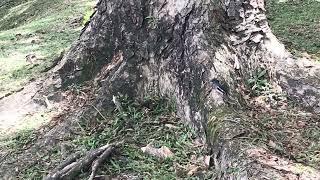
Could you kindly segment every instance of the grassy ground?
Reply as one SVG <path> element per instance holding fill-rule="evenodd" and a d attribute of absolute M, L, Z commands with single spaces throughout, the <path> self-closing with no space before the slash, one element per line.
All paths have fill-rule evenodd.
<path fill-rule="evenodd" d="M 100 111 L 99 117 L 88 119 L 83 118 L 79 122 L 72 135 L 60 140 L 59 146 L 44 148 L 30 154 L 31 164 L 25 163 L 19 165 L 18 179 L 40 179 L 65 159 L 67 155 L 80 151 L 86 151 L 100 147 L 106 144 L 124 140 L 124 144 L 119 147 L 110 159 L 100 168 L 98 174 L 127 179 L 125 177 L 152 179 L 210 179 L 217 173 L 212 167 L 208 169 L 204 164 L 203 160 L 208 152 L 203 144 L 198 141 L 196 133 L 191 129 L 187 127 L 177 118 L 175 110 L 174 103 L 164 99 L 154 98 L 149 98 L 142 102 L 132 101 L 122 96 L 120 100 L 122 109 L 107 114 Z M 219 112 L 214 115 L 220 121 L 214 121 L 220 123 L 234 119 L 238 120 L 248 133 L 240 137 L 250 148 L 260 147 L 280 157 L 288 158 L 294 163 L 301 163 L 303 168 L 310 167 L 318 168 L 320 164 L 319 148 L 320 130 L 318 123 L 319 116 L 306 113 L 292 107 L 290 111 L 274 110 L 266 112 L 260 107 L 255 110 L 242 112 L 231 110 Z M 26 130 L 18 133 L 12 137 L 0 140 L 0 152 L 9 152 L 9 160 L 15 161 L 22 150 L 29 149 L 40 136 L 38 131 Z M 167 159 L 161 159 L 142 152 L 141 148 L 150 145 L 157 148 L 163 146 L 168 147 L 175 155 Z M 90 174 L 83 173 L 79 175 L 79 179 L 86 179 Z M 214 132 L 220 132 L 218 127 Z M 300 165 L 296 164 L 297 170 Z M 37 159 L 35 164 L 33 159 Z"/>
<path fill-rule="evenodd" d="M 278 38 L 284 43 L 289 50 L 297 55 L 301 54 L 301 52 L 306 52 L 315 56 L 313 57 L 320 61 L 320 1 L 316 0 L 270 0 L 265 2 L 267 2 L 267 6 L 269 22 L 273 31 Z"/>
<path fill-rule="evenodd" d="M 184 125 L 177 117 L 175 111 L 174 103 L 164 99 L 154 98 L 149 98 L 142 102 L 132 101 L 122 96 L 120 100 L 122 109 L 121 111 L 117 110 L 110 114 L 101 113 L 101 117 L 80 120 L 75 134 L 65 139 L 61 144 L 67 144 L 69 150 L 68 154 L 78 151 L 85 151 L 100 147 L 108 143 L 124 140 L 124 143 L 99 171 L 98 174 L 105 174 L 114 177 L 122 178 L 127 177 L 136 177 L 146 179 L 174 179 L 178 177 L 185 179 L 207 179 L 211 177 L 214 171 L 208 171 L 204 166 L 205 149 L 203 144 L 197 142 L 197 137 L 194 131 Z M 60 163 L 64 159 L 61 147 L 57 146 L 47 149 L 42 149 L 30 156 L 31 159 L 40 158 L 35 164 L 21 164 L 17 178 L 20 179 L 41 179 L 51 169 Z M 20 149 L 28 149 L 37 139 L 38 135 L 36 131 L 22 131 L 16 135 L 7 139 L 0 140 L 0 150 L 10 151 L 10 159 L 15 160 L 19 155 Z M 149 144 L 156 148 L 164 146 L 171 150 L 174 156 L 167 159 L 162 159 L 143 153 L 141 149 Z M 79 175 L 79 179 L 86 179 L 89 175 L 85 173 Z"/>
<path fill-rule="evenodd" d="M 186 174 L 191 171 L 190 166 L 196 164 L 194 157 L 201 157 L 204 153 L 204 148 L 198 147 L 195 143 L 197 137 L 194 131 L 182 124 L 176 116 L 174 104 L 169 101 L 157 98 L 149 99 L 141 103 L 130 101 L 123 98 L 122 103 L 123 110 L 116 113 L 114 119 L 109 125 L 99 127 L 94 129 L 101 129 L 100 133 L 92 133 L 92 126 L 83 125 L 83 129 L 87 129 L 87 136 L 81 136 L 79 145 L 84 145 L 88 148 L 94 148 L 111 141 L 116 141 L 125 140 L 125 144 L 119 149 L 119 153 L 110 160 L 101 171 L 101 174 L 107 174 L 115 177 L 118 176 L 131 175 L 129 176 L 150 179 L 174 179 L 178 177 L 183 178 L 192 178 Z M 142 152 L 141 148 L 149 144 L 157 148 L 164 146 L 169 148 L 174 154 L 173 158 L 161 159 L 148 155 Z M 198 176 L 208 177 L 211 173 L 202 171 Z"/>
<path fill-rule="evenodd" d="M 67 49 L 78 36 L 83 22 L 83 18 L 88 12 L 92 12 L 92 8 L 95 2 L 94 0 L 52 0 L 48 1 L 44 0 L 5 0 L 0 2 L 0 97 L 12 91 L 20 88 L 31 79 L 40 76 L 40 72 L 50 65 L 55 56 L 58 56 L 62 50 Z M 26 61 L 26 55 L 35 54 L 37 61 L 35 64 L 31 64 Z"/>
<path fill-rule="evenodd" d="M 303 112 L 295 108 L 285 111 L 275 111 L 268 116 L 268 117 L 263 113 L 256 112 L 255 118 L 247 123 L 251 123 L 253 128 L 255 126 L 255 142 L 259 142 L 259 146 L 263 146 L 272 150 L 274 153 L 300 163 L 316 168 L 320 168 L 320 136 L 319 115 L 308 113 Z"/>
<path fill-rule="evenodd" d="M 70 45 L 78 36 L 82 23 L 89 16 L 92 11 L 91 9 L 96 0 L 53 0 L 49 1 L 41 0 L 4 0 L 0 2 L 0 97 L 14 90 L 19 89 L 31 79 L 40 75 L 41 71 L 51 64 L 54 57 L 59 55 L 60 51 L 67 49 Z M 271 0 L 267 2 L 269 21 L 274 32 L 285 45 L 294 53 L 298 55 L 304 52 L 314 55 L 315 59 L 320 59 L 320 2 L 315 0 L 306 0 L 302 1 L 296 0 L 289 0 L 285 2 L 279 2 L 279 0 Z M 38 60 L 37 65 L 32 65 L 26 62 L 26 55 L 35 54 Z"/>

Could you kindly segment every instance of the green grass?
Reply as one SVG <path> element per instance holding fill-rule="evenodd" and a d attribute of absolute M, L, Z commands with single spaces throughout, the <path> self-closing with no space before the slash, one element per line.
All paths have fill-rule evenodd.
<path fill-rule="evenodd" d="M 28 82 L 31 78 L 35 78 L 39 76 L 41 71 L 50 66 L 54 57 L 59 55 L 61 51 L 67 49 L 78 36 L 82 26 L 83 16 L 87 16 L 88 12 L 90 12 L 95 2 L 94 0 L 76 0 L 72 1 L 62 0 L 53 0 L 49 1 L 43 0 L 5 0 L 1 2 L 0 11 L 0 97 L 12 91 L 20 88 Z M 30 54 L 35 54 L 38 60 L 38 65 L 31 65 L 27 63 L 25 57 Z"/>
<path fill-rule="evenodd" d="M 36 138 L 37 137 L 34 131 L 30 129 L 24 129 L 26 130 L 22 130 L 16 133 L 15 135 L 7 137 L 1 137 L 0 142 L 0 149 L 5 149 L 3 148 L 9 149 L 13 152 L 18 152 L 25 148 L 28 145 L 33 142 Z"/>
<path fill-rule="evenodd" d="M 256 115 L 257 117 L 253 119 L 248 119 L 248 123 L 254 128 L 251 138 L 253 144 L 257 143 L 258 146 L 265 146 L 265 148 L 268 148 L 276 154 L 289 158 L 294 159 L 294 161 L 298 162 L 311 167 L 318 168 L 320 164 L 320 156 L 319 152 L 320 144 L 320 128 L 318 124 L 319 116 L 315 115 L 307 115 L 302 113 L 296 109 L 291 109 L 293 110 L 274 112 L 272 116 L 267 116 L 263 113 Z M 276 147 L 271 147 L 266 146 L 270 140 L 276 144 Z"/>
<path fill-rule="evenodd" d="M 133 101 L 122 95 L 119 99 L 122 109 L 107 114 L 99 111 L 100 116 L 90 119 L 83 119 L 79 121 L 78 127 L 74 127 L 77 133 L 62 139 L 60 144 L 67 144 L 70 148 L 67 154 L 71 154 L 77 151 L 83 152 L 100 147 L 109 143 L 124 140 L 124 143 L 116 150 L 111 159 L 106 160 L 105 164 L 100 167 L 98 174 L 106 174 L 115 177 L 121 177 L 128 175 L 146 179 L 174 179 L 178 178 L 187 179 L 207 179 L 215 175 L 213 170 L 204 170 L 199 174 L 191 176 L 186 174 L 191 170 L 189 166 L 194 165 L 199 166 L 195 158 L 203 157 L 206 153 L 205 148 L 194 143 L 197 136 L 196 132 L 191 129 L 184 124 L 177 118 L 174 105 L 175 103 L 166 99 L 156 98 L 148 98 L 142 101 Z M 59 145 L 54 147 L 42 147 L 34 152 L 30 150 L 30 162 L 24 162 L 19 167 L 19 172 L 16 176 L 20 179 L 40 179 L 59 164 L 63 161 L 62 152 Z M 31 147 L 31 146 L 40 135 L 34 130 L 26 130 L 5 139 L 0 139 L 0 150 L 9 153 L 7 157 L 11 161 L 15 161 L 21 152 Z M 142 152 L 141 148 L 146 146 L 151 143 L 153 147 L 158 148 L 162 146 L 166 146 L 174 153 L 173 157 L 165 159 L 160 159 Z M 89 174 L 85 172 L 76 177 L 80 179 L 87 179 Z M 36 164 L 33 163 L 36 158 L 37 160 Z"/>
<path fill-rule="evenodd" d="M 319 61 L 320 59 L 320 1 L 314 0 L 288 0 L 284 2 L 279 2 L 279 0 L 268 0 L 267 3 L 268 16 L 269 22 L 273 31 L 278 38 L 285 44 L 287 48 L 298 55 L 302 52 L 306 52 L 315 56 Z"/>
<path fill-rule="evenodd" d="M 99 117 L 88 119 L 83 118 L 79 122 L 79 126 L 74 135 L 63 140 L 72 147 L 70 153 L 81 150 L 89 150 L 97 148 L 109 143 L 124 140 L 124 144 L 120 146 L 112 156 L 99 170 L 98 174 L 105 174 L 115 177 L 131 176 L 140 178 L 151 179 L 209 179 L 215 176 L 215 171 L 212 169 L 202 171 L 202 173 L 192 176 L 186 175 L 190 169 L 179 168 L 196 164 L 193 157 L 200 157 L 206 154 L 206 150 L 201 147 L 195 146 L 196 132 L 185 125 L 177 118 L 175 110 L 174 103 L 165 99 L 155 98 L 149 98 L 143 101 L 133 101 L 122 95 L 119 99 L 121 106 L 121 110 L 117 110 L 107 115 L 103 112 L 99 112 Z M 252 111 L 257 114 L 252 117 L 251 112 L 237 112 L 225 110 L 215 112 L 214 116 L 219 119 L 229 116 L 241 119 L 243 127 L 246 127 L 250 133 L 241 140 L 251 147 L 264 147 L 279 156 L 294 159 L 294 161 L 309 166 L 317 168 L 320 164 L 319 147 L 320 130 L 317 124 L 318 117 L 304 114 L 297 109 L 292 109 L 292 111 L 284 111 L 275 112 L 267 117 L 264 113 Z M 35 165 L 26 167 L 20 171 L 19 177 L 23 179 L 40 179 L 51 169 L 62 161 L 59 147 L 54 147 L 44 151 L 48 154 L 41 152 L 34 152 L 31 159 L 38 156 L 42 159 Z M 23 131 L 3 142 L 1 147 L 5 147 L 15 153 L 19 153 L 19 150 L 27 148 L 37 137 L 36 131 Z M 173 158 L 163 159 L 156 158 L 142 152 L 140 148 L 145 146 L 151 144 L 155 147 L 167 146 L 174 154 Z M 216 128 L 209 132 L 217 132 L 214 136 L 219 136 L 219 127 L 214 124 L 209 124 L 208 128 Z M 85 172 L 79 175 L 79 179 L 86 179 L 89 174 Z M 276 147 L 269 147 L 269 141 L 275 142 Z M 209 123 L 222 123 L 215 119 Z M 176 128 L 168 128 L 168 124 L 172 125 Z M 10 155 L 14 157 L 14 153 Z"/>
<path fill-rule="evenodd" d="M 89 150 L 111 142 L 123 140 L 125 141 L 124 145 L 120 147 L 116 154 L 105 165 L 101 170 L 101 174 L 107 174 L 112 176 L 127 175 L 132 175 L 148 179 L 164 179 L 189 178 L 186 174 L 177 175 L 175 165 L 185 166 L 191 163 L 191 155 L 198 156 L 203 155 L 203 150 L 198 147 L 194 147 L 193 142 L 197 136 L 194 131 L 182 124 L 176 117 L 175 112 L 175 108 L 171 102 L 166 100 L 157 98 L 149 99 L 143 102 L 132 101 L 122 97 L 120 106 L 124 108 L 120 111 L 116 111 L 115 117 L 111 118 L 102 118 L 96 122 L 88 122 L 86 119 L 81 125 L 85 133 L 79 138 L 73 141 L 79 147 L 85 147 Z M 142 153 L 141 148 L 146 146 L 151 143 L 154 147 L 166 146 L 174 153 L 174 157 L 164 160 Z M 175 125 L 174 129 L 167 128 L 166 124 Z M 210 177 L 210 173 L 207 173 L 202 176 Z"/>

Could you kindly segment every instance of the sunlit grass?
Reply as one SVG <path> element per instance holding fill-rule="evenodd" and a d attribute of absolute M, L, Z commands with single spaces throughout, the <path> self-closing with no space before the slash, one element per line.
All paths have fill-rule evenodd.
<path fill-rule="evenodd" d="M 74 40 L 76 40 L 82 27 L 82 20 L 84 15 L 88 17 L 87 12 L 94 6 L 95 0 L 78 0 L 74 1 L 58 0 L 45 1 L 43 0 L 22 0 L 18 1 L 6 0 L 0 3 L 3 7 L 0 7 L 0 97 L 10 92 L 21 88 L 32 78 L 38 77 L 45 68 L 51 65 L 53 59 L 60 54 L 60 52 L 68 48 Z M 30 54 L 35 54 L 38 60 L 36 66 L 29 64 L 26 60 L 26 56 Z"/>
<path fill-rule="evenodd" d="M 267 3 L 268 16 L 269 22 L 273 31 L 278 38 L 285 44 L 287 48 L 298 55 L 302 52 L 306 52 L 315 56 L 319 61 L 320 59 L 320 1 L 314 0 L 288 0 L 284 1 L 274 0 L 268 0 Z"/>

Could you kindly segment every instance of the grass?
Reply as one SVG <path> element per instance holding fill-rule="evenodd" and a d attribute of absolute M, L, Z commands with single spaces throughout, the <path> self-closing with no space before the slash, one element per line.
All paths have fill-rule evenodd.
<path fill-rule="evenodd" d="M 45 68 L 51 65 L 53 58 L 58 55 L 62 50 L 67 49 L 70 45 L 78 36 L 81 26 L 87 22 L 92 12 L 92 7 L 96 1 L 92 0 L 77 0 L 73 1 L 61 0 L 43 1 L 45 0 L 4 0 L 0 2 L 0 97 L 12 91 L 17 90 L 24 86 L 30 79 L 38 77 Z M 279 39 L 294 53 L 298 55 L 304 52 L 311 54 L 320 60 L 320 29 L 319 25 L 320 19 L 320 2 L 315 0 L 307 0 L 303 1 L 293 0 L 282 2 L 278 0 L 267 1 L 268 12 L 268 16 L 272 29 Z M 39 61 L 36 66 L 27 63 L 25 57 L 30 54 L 35 54 Z"/>
<path fill-rule="evenodd" d="M 314 0 L 291 0 L 283 1 L 274 0 L 267 1 L 268 18 L 272 29 L 275 34 L 286 46 L 292 52 L 297 55 L 301 54 L 301 52 L 306 52 L 312 55 L 317 59 L 320 60 L 320 1 Z"/>
<path fill-rule="evenodd" d="M 174 179 L 178 178 L 187 179 L 207 179 L 213 176 L 214 171 L 208 171 L 207 169 L 199 170 L 198 174 L 188 175 L 188 172 L 199 166 L 197 158 L 204 157 L 206 151 L 204 147 L 195 144 L 197 137 L 196 132 L 185 125 L 177 118 L 175 110 L 174 102 L 168 100 L 155 97 L 146 99 L 142 101 L 134 101 L 129 99 L 125 96 L 120 96 L 119 101 L 122 108 L 106 115 L 106 113 L 101 112 L 100 117 L 89 119 L 83 119 L 79 122 L 79 126 L 76 134 L 63 140 L 70 147 L 70 154 L 76 151 L 86 151 L 103 146 L 107 143 L 124 140 L 125 142 L 105 164 L 100 169 L 98 174 L 106 174 L 115 177 L 122 177 L 129 176 L 148 179 Z M 64 159 L 59 146 L 48 149 L 41 148 L 41 151 L 34 152 L 30 154 L 30 159 L 38 159 L 37 163 L 30 162 L 32 165 L 25 163 L 19 171 L 18 178 L 23 179 L 41 179 L 48 171 L 56 166 Z M 22 131 L 16 135 L 6 139 L 0 140 L 0 149 L 5 148 L 5 151 L 10 151 L 9 157 L 15 159 L 22 149 L 28 149 L 30 144 L 37 138 L 37 132 L 32 129 L 27 131 Z M 151 143 L 153 147 L 158 148 L 162 146 L 167 146 L 174 154 L 173 158 L 161 159 L 149 155 L 142 152 L 141 148 L 146 146 Z M 79 179 L 86 179 L 88 176 L 87 172 L 79 175 Z"/>
<path fill-rule="evenodd" d="M 248 149 L 252 149 L 261 148 L 266 150 L 272 154 L 290 160 L 296 168 L 299 164 L 305 167 L 312 167 L 319 170 L 320 164 L 320 136 L 319 115 L 304 112 L 296 107 L 291 107 L 285 111 L 276 109 L 266 112 L 261 108 L 243 111 L 228 109 L 220 109 L 217 111 L 211 113 L 209 117 L 211 117 L 208 123 L 208 142 L 214 145 L 217 141 L 218 138 L 225 137 L 229 130 L 224 125 L 231 119 L 241 123 L 237 124 L 237 128 L 245 130 L 248 133 L 239 139 L 246 146 L 242 147 L 239 144 L 239 149 L 244 152 Z"/>
<path fill-rule="evenodd" d="M 11 137 L 2 137 L 2 139 L 0 139 L 0 148 L 2 149 L 6 148 L 11 150 L 13 152 L 18 152 L 22 149 L 26 148 L 26 146 L 35 140 L 37 136 L 36 135 L 34 131 L 30 129 L 25 129 L 18 132 L 13 136 Z"/>
<path fill-rule="evenodd" d="M 142 102 L 131 101 L 124 97 L 120 101 L 123 108 L 121 111 L 117 111 L 114 117 L 107 123 L 103 120 L 95 123 L 85 121 L 82 125 L 86 135 L 82 135 L 81 137 L 73 142 L 79 146 L 83 146 L 87 149 L 96 148 L 107 143 L 115 141 L 125 140 L 125 144 L 119 149 L 117 154 L 101 169 L 101 174 L 107 174 L 113 177 L 130 176 L 149 179 L 163 179 L 188 178 L 193 178 L 186 176 L 187 172 L 177 175 L 177 166 L 186 166 L 192 164 L 191 156 L 200 156 L 204 153 L 202 149 L 193 145 L 196 136 L 195 132 L 181 123 L 176 117 L 174 104 L 169 101 L 157 98 L 149 99 Z M 165 160 L 150 156 L 142 152 L 141 148 L 146 146 L 151 143 L 154 147 L 160 148 L 162 146 L 168 147 L 175 155 L 171 158 Z M 207 173 L 202 176 L 210 177 L 210 173 Z M 169 128 L 168 124 L 174 126 L 174 128 Z M 94 128 L 96 132 L 91 132 Z"/>
<path fill-rule="evenodd" d="M 290 159 L 296 162 L 316 168 L 320 167 L 320 145 L 320 128 L 318 124 L 319 116 L 305 113 L 295 108 L 285 111 L 274 111 L 267 116 L 265 114 L 258 111 L 254 112 L 255 114 L 253 118 L 246 118 L 248 123 L 251 128 L 252 134 L 250 138 L 252 138 L 252 143 L 270 150 L 279 155 Z M 270 145 L 270 142 L 276 146 Z M 251 117 L 248 114 L 247 117 Z"/>
<path fill-rule="evenodd" d="M 25 85 L 29 80 L 40 76 L 42 70 L 50 66 L 54 57 L 59 55 L 61 51 L 67 49 L 78 36 L 82 26 L 83 16 L 87 16 L 88 12 L 90 12 L 95 2 L 94 0 L 77 0 L 73 1 L 61 0 L 43 1 L 45 0 L 5 0 L 1 2 L 0 11 L 0 97 L 12 91 L 19 89 Z M 35 54 L 38 60 L 37 65 L 32 65 L 26 62 L 26 56 L 30 54 Z"/>
<path fill-rule="evenodd" d="M 211 169 L 200 170 L 198 174 L 192 175 L 188 175 L 189 169 L 192 165 L 197 165 L 196 158 L 202 157 L 207 153 L 204 147 L 198 146 L 195 143 L 197 136 L 194 131 L 179 121 L 176 115 L 174 103 L 168 100 L 154 97 L 146 99 L 143 101 L 133 101 L 122 95 L 119 99 L 121 106 L 121 110 L 116 110 L 112 113 L 108 115 L 102 112 L 97 118 L 81 120 L 76 134 L 63 140 L 72 147 L 70 153 L 81 150 L 89 150 L 100 147 L 108 143 L 124 140 L 125 142 L 99 170 L 98 174 L 106 174 L 112 177 L 124 178 L 125 177 L 131 177 L 151 179 L 209 179 L 214 176 L 215 171 Z M 290 111 L 273 111 L 266 116 L 264 111 L 255 110 L 242 112 L 230 110 L 216 112 L 215 117 L 222 118 L 231 116 L 242 121 L 241 126 L 246 127 L 249 133 L 246 137 L 242 137 L 244 142 L 251 147 L 262 147 L 279 156 L 288 158 L 295 162 L 299 163 L 316 168 L 320 165 L 319 147 L 320 129 L 318 122 L 319 117 L 311 114 L 306 114 L 292 107 Z M 47 174 L 48 170 L 53 168 L 63 160 L 59 147 L 55 147 L 44 151 L 48 154 L 42 154 L 42 152 L 36 152 L 34 156 L 41 157 L 37 164 L 26 167 L 20 171 L 19 178 L 26 179 L 42 179 L 43 175 Z M 26 149 L 37 137 L 37 132 L 30 130 L 26 131 L 22 131 L 16 135 L 0 143 L 2 148 L 11 149 L 11 153 L 19 153 L 22 149 Z M 173 157 L 166 159 L 160 159 L 146 154 L 142 152 L 141 148 L 150 144 L 157 148 L 163 146 L 167 147 L 174 153 Z M 213 136 L 219 136 L 219 128 L 214 124 L 209 124 L 208 127 L 215 132 Z M 86 179 L 89 174 L 85 173 L 79 175 L 79 179 Z M 216 119 L 209 123 L 223 123 Z M 273 142 L 274 146 L 270 146 L 270 141 Z"/>

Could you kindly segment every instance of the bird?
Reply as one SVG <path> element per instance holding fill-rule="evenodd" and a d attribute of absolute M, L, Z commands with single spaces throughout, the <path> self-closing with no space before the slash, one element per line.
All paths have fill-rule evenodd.
<path fill-rule="evenodd" d="M 227 95 L 227 89 L 221 84 L 219 80 L 215 79 L 212 79 L 210 82 L 212 90 L 216 90 L 223 95 Z"/>

